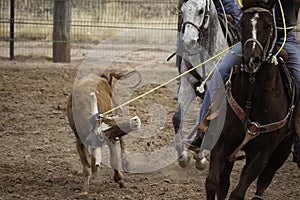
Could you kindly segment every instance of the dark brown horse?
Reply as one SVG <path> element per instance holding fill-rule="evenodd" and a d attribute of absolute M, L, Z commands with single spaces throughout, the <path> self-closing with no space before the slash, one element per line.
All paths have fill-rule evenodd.
<path fill-rule="evenodd" d="M 294 132 L 290 125 L 290 121 L 294 106 L 295 86 L 289 87 L 285 87 L 285 82 L 282 78 L 280 65 L 276 65 L 272 56 L 276 52 L 273 47 L 276 34 L 276 29 L 272 9 L 277 0 L 262 1 L 254 0 L 244 0 L 243 15 L 240 23 L 241 27 L 241 40 L 243 51 L 242 64 L 233 70 L 226 84 L 227 109 L 225 123 L 220 138 L 214 147 L 211 152 L 209 173 L 206 182 L 206 191 L 208 200 L 213 200 L 217 196 L 218 200 L 225 199 L 229 190 L 230 180 L 230 175 L 235 161 L 238 160 L 237 153 L 240 149 L 244 151 L 246 161 L 241 173 L 240 178 L 237 185 L 230 195 L 228 199 L 244 199 L 245 194 L 250 184 L 257 178 L 257 189 L 253 200 L 261 199 L 264 192 L 271 182 L 273 177 L 276 172 L 283 164 L 291 152 L 291 148 Z"/>

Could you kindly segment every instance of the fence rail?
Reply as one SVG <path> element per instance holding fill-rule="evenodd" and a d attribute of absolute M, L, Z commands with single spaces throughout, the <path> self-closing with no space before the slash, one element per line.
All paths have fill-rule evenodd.
<path fill-rule="evenodd" d="M 71 51 L 80 48 L 91 48 L 100 42 L 123 32 L 132 31 L 132 40 L 119 41 L 119 44 L 133 42 L 137 42 L 176 43 L 177 21 L 176 8 L 179 0 L 82 0 L 69 0 L 71 4 Z M 14 11 L 14 43 L 15 55 L 30 56 L 41 56 L 52 57 L 53 31 L 53 4 L 54 0 L 1 0 L 0 3 L 0 57 L 10 57 L 10 21 L 11 23 L 10 8 L 11 2 L 13 1 L 15 6 Z M 300 25 L 296 29 L 296 35 L 299 41 L 300 35 Z M 155 41 L 149 41 L 147 37 L 149 34 L 153 37 L 157 37 Z M 165 33 L 170 32 L 171 36 Z M 158 32 L 163 30 L 167 32 Z M 76 56 L 75 53 L 70 56 Z"/>
<path fill-rule="evenodd" d="M 177 5 L 177 0 L 154 0 L 150 1 L 146 0 L 70 0 L 71 6 L 71 48 L 89 48 L 110 37 L 123 32 L 134 29 L 136 34 L 149 30 L 149 34 L 154 34 L 153 30 L 164 30 L 176 32 L 177 20 L 177 16 L 172 11 Z M 14 14 L 14 37 L 15 55 L 22 55 L 29 56 L 34 55 L 52 57 L 53 17 L 53 0 L 14 0 Z M 10 24 L 11 20 L 10 11 L 11 0 L 0 0 L 0 57 L 9 57 L 10 29 Z M 174 44 L 176 39 L 172 39 Z"/>

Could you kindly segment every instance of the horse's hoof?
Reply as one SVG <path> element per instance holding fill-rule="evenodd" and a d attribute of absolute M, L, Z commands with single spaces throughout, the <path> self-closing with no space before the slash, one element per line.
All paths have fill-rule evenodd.
<path fill-rule="evenodd" d="M 205 170 L 207 166 L 207 162 L 208 162 L 206 158 L 204 157 L 205 158 L 201 158 L 196 155 L 194 157 L 196 161 L 195 160 L 195 165 L 196 169 L 201 170 L 199 171 Z"/>
<path fill-rule="evenodd" d="M 185 151 L 179 156 L 178 161 L 178 163 L 180 167 L 184 168 L 188 166 L 190 162 L 190 158 L 187 152 Z"/>

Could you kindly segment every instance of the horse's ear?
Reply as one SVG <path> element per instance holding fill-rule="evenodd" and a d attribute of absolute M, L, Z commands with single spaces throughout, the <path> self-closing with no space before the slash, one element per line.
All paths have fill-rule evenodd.
<path fill-rule="evenodd" d="M 272 9 L 278 0 L 242 0 L 243 8 L 244 9 L 250 8 L 251 7 L 255 7 L 255 6 L 264 8 L 270 10 Z"/>

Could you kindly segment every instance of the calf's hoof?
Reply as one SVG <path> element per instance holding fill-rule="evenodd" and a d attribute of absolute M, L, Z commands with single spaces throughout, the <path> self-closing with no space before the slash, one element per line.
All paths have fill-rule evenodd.
<path fill-rule="evenodd" d="M 88 193 L 87 191 L 83 191 L 82 190 L 81 195 L 85 196 L 89 194 Z"/>
<path fill-rule="evenodd" d="M 126 188 L 126 183 L 123 181 L 119 181 L 118 185 L 119 183 L 119 188 Z"/>

